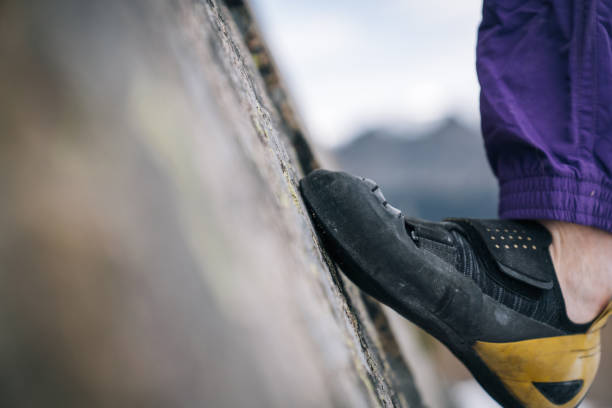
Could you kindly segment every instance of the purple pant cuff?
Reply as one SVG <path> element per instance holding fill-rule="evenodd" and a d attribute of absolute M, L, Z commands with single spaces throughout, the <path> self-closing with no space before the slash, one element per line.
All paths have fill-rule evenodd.
<path fill-rule="evenodd" d="M 500 183 L 500 193 L 499 214 L 501 218 L 514 219 L 549 219 L 596 227 L 612 233 L 612 186 L 602 183 L 580 180 L 569 177 L 549 176 L 523 177 L 504 181 Z"/>

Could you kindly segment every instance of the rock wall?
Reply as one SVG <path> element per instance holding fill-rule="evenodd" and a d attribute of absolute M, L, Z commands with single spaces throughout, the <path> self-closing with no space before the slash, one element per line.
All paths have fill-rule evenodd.
<path fill-rule="evenodd" d="M 76 0 L 46 2 L 17 0 L 0 2 L 0 191 L 0 407 L 128 407 L 421 406 L 421 399 L 380 306 L 341 277 L 320 246 L 297 189 L 297 179 L 318 165 L 247 6 L 240 1 L 197 0 L 84 2 Z"/>

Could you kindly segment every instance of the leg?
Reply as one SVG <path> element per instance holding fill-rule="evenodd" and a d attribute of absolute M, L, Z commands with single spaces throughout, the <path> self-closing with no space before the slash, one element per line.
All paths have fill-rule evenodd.
<path fill-rule="evenodd" d="M 606 305 L 612 296 L 612 234 L 597 228 L 559 221 L 543 220 L 542 222 L 550 231 L 553 239 L 550 248 L 551 256 L 563 294 L 568 315 L 572 321 L 579 323 L 591 321 Z"/>
<path fill-rule="evenodd" d="M 568 315 L 576 322 L 588 322 L 603 308 L 612 295 L 612 264 L 608 254 L 612 253 L 612 103 L 612 49 L 609 29 L 612 25 L 612 2 L 590 0 L 545 2 L 541 0 L 522 2 L 484 0 L 483 19 L 479 32 L 477 68 L 482 89 L 481 96 L 482 129 L 491 166 L 500 183 L 500 217 L 506 218 L 542 219 L 562 222 L 544 222 L 554 235 L 551 252 L 566 302 Z"/>
<path fill-rule="evenodd" d="M 594 378 L 599 362 L 600 328 L 612 313 L 612 303 L 603 308 L 612 294 L 612 274 L 609 264 L 612 242 L 612 73 L 608 32 L 610 20 L 601 1 L 485 0 L 478 44 L 478 71 L 481 84 L 482 126 L 490 163 L 501 184 L 500 220 L 450 219 L 439 224 L 407 217 L 387 203 L 378 186 L 371 180 L 333 172 L 316 170 L 300 182 L 302 194 L 329 253 L 347 275 L 366 292 L 395 309 L 444 343 L 466 366 L 485 389 L 505 407 L 574 407 L 582 400 Z"/>

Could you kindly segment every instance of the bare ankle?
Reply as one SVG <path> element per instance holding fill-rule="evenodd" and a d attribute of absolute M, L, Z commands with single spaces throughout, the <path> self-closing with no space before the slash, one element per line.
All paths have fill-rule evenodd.
<path fill-rule="evenodd" d="M 575 323 L 585 323 L 591 321 L 608 303 L 612 294 L 612 234 L 592 227 L 558 221 L 542 220 L 541 223 L 551 232 L 553 240 L 549 250 L 565 302 L 568 317 Z"/>

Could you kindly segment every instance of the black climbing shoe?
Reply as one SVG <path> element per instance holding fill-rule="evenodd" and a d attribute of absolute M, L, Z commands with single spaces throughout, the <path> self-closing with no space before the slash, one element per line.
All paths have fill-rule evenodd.
<path fill-rule="evenodd" d="M 574 324 L 566 316 L 564 303 L 548 251 L 552 236 L 539 223 L 526 221 L 453 219 L 438 223 L 404 217 L 401 212 L 387 203 L 380 189 L 373 181 L 344 173 L 317 170 L 300 181 L 301 191 L 325 247 L 347 276 L 367 293 L 396 310 L 442 342 L 462 361 L 488 393 L 505 407 L 574 407 L 581 401 L 594 379 L 600 357 L 600 330 L 612 310 L 612 303 L 590 324 Z"/>

